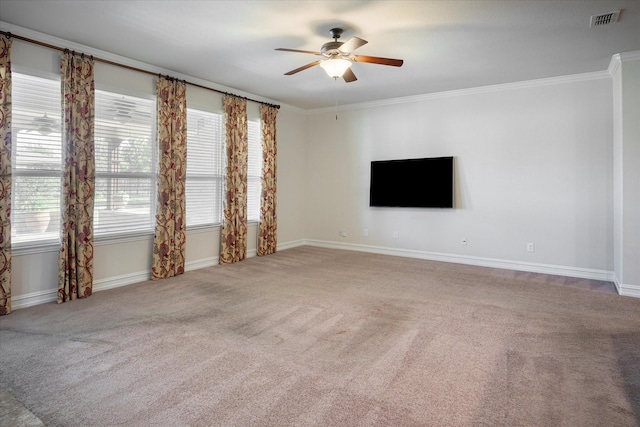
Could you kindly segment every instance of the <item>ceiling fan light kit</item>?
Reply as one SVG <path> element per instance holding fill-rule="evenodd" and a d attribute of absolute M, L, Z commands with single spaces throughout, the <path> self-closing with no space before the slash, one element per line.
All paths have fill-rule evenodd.
<path fill-rule="evenodd" d="M 357 37 L 353 37 L 346 42 L 339 42 L 338 39 L 344 31 L 339 28 L 332 28 L 330 32 L 335 41 L 325 43 L 319 52 L 293 49 L 283 48 L 278 48 L 274 50 L 311 54 L 324 57 L 324 59 L 315 61 L 288 72 L 284 75 L 292 75 L 317 65 L 320 65 L 327 73 L 331 77 L 335 79 L 342 77 L 347 82 L 352 82 L 357 80 L 351 68 L 352 62 L 371 63 L 399 67 L 403 65 L 403 60 L 360 55 L 352 55 L 352 52 L 358 48 L 368 43 L 367 41 Z"/>
<path fill-rule="evenodd" d="M 346 70 L 351 67 L 352 63 L 348 60 L 340 58 L 333 58 L 331 59 L 327 59 L 321 62 L 320 65 L 326 72 L 329 76 L 335 79 L 342 77 Z"/>

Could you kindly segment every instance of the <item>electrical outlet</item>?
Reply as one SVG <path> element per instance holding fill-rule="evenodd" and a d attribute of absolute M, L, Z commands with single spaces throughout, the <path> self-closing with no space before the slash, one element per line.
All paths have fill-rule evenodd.
<path fill-rule="evenodd" d="M 394 231 L 393 233 L 393 237 L 394 239 L 398 239 L 399 235 L 397 231 Z"/>
<path fill-rule="evenodd" d="M 368 230 L 369 229 L 365 228 L 363 230 L 363 235 L 364 237 L 368 237 L 369 233 L 368 234 Z"/>
<path fill-rule="evenodd" d="M 467 245 L 467 241 L 466 237 L 463 237 L 461 243 L 461 244 L 465 246 Z"/>
<path fill-rule="evenodd" d="M 535 252 L 535 246 L 534 242 L 528 242 L 527 245 L 527 251 L 530 252 Z"/>

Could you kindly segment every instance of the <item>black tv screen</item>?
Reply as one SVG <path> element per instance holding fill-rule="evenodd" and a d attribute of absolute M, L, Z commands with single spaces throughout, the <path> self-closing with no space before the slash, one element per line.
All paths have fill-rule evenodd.
<path fill-rule="evenodd" d="M 427 158 L 396 160 L 371 161 L 370 198 L 370 207 L 408 207 L 431 208 L 454 208 L 454 157 L 439 157 L 437 158 Z"/>

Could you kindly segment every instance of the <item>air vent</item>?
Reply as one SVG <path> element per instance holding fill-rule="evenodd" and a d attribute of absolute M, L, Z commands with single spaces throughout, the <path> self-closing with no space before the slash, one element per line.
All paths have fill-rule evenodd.
<path fill-rule="evenodd" d="M 620 10 L 616 10 L 608 13 L 597 15 L 591 16 L 590 27 L 595 27 L 602 26 L 610 24 L 617 22 L 620 14 Z"/>

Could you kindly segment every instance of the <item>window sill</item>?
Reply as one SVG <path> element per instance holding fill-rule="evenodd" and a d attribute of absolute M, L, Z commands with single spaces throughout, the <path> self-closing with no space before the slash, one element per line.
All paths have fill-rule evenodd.
<path fill-rule="evenodd" d="M 12 245 L 11 252 L 12 256 L 22 256 L 41 253 L 55 252 L 59 252 L 60 245 L 59 241 L 55 240 L 41 240 L 43 241 L 25 242 Z"/>
<path fill-rule="evenodd" d="M 59 251 L 60 245 L 58 239 L 43 240 L 28 242 L 23 242 L 13 245 L 11 250 L 13 256 L 21 256 L 42 253 L 55 252 Z M 142 241 L 148 241 L 153 239 L 153 233 L 148 231 L 141 232 L 104 236 L 98 236 L 94 238 L 94 246 L 104 246 Z M 222 228 L 222 224 L 212 224 L 208 225 L 203 225 L 188 227 L 187 234 L 198 234 L 218 231 Z M 248 226 L 257 226 L 260 222 L 257 220 L 248 220 Z"/>
<path fill-rule="evenodd" d="M 145 241 L 152 240 L 154 235 L 152 231 L 140 231 L 137 232 L 98 236 L 94 237 L 94 246 L 103 246 L 126 243 L 141 241 Z"/>

